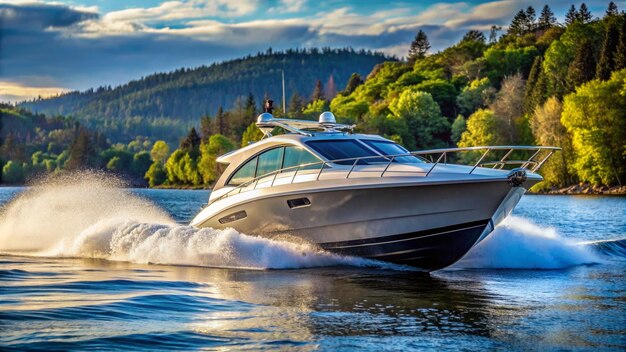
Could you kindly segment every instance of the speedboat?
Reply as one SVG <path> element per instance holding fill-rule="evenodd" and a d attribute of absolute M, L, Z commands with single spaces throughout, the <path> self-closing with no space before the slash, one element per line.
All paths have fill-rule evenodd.
<path fill-rule="evenodd" d="M 447 267 L 459 260 L 474 246 L 481 241 L 511 212 L 527 189 L 542 180 L 537 171 L 558 148 L 533 146 L 501 146 L 439 149 L 410 152 L 394 141 L 375 135 L 353 133 L 353 126 L 338 124 L 331 112 L 323 112 L 317 121 L 275 118 L 270 111 L 260 114 L 256 123 L 266 136 L 259 141 L 219 157 L 216 161 L 226 167 L 210 194 L 209 202 L 190 223 L 195 227 L 232 228 L 249 235 L 308 242 L 328 251 L 412 266 L 425 271 L 431 271 Z M 474 153 L 479 159 L 473 166 L 448 162 L 458 152 Z M 526 160 L 510 160 L 523 152 L 533 155 Z M 288 133 L 272 136 L 272 131 L 279 127 Z M 494 162 L 487 162 L 488 155 L 499 156 Z"/>

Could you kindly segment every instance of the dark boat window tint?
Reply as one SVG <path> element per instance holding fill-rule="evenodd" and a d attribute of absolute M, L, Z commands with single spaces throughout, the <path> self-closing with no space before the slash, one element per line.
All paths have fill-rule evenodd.
<path fill-rule="evenodd" d="M 407 154 L 410 152 L 396 143 L 386 141 L 368 140 L 360 140 L 383 155 L 390 155 Z M 423 163 L 419 158 L 412 156 L 394 157 L 394 161 L 401 163 Z"/>
<path fill-rule="evenodd" d="M 325 140 L 309 141 L 305 143 L 329 160 L 344 159 L 379 155 L 377 153 L 369 149 L 355 140 L 345 139 L 347 140 Z M 365 164 L 386 161 L 382 158 L 373 158 L 362 160 L 357 164 Z M 353 159 L 352 160 L 342 161 L 336 162 L 337 164 L 350 165 L 354 163 Z"/>
<path fill-rule="evenodd" d="M 320 162 L 320 160 L 304 148 L 300 147 L 293 146 L 285 147 L 284 153 L 284 157 L 283 168 L 293 167 L 305 164 L 314 163 Z M 317 164 L 315 165 L 311 165 L 300 168 L 301 169 L 309 169 L 320 168 L 322 164 Z M 295 168 L 288 170 L 286 172 L 295 171 Z"/>
<path fill-rule="evenodd" d="M 253 179 L 254 179 L 257 166 L 258 156 L 249 161 L 241 167 L 239 169 L 230 179 L 229 184 L 234 185 L 240 185 Z"/>
<path fill-rule="evenodd" d="M 266 151 L 258 156 L 258 163 L 256 173 L 256 177 L 262 176 L 264 175 L 280 169 L 283 161 L 283 154 L 284 148 L 280 147 Z"/>

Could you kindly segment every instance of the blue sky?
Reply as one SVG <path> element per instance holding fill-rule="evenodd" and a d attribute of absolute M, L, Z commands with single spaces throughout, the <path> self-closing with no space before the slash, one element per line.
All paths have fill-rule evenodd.
<path fill-rule="evenodd" d="M 516 11 L 531 5 L 539 11 L 547 1 L 475 1 L 429 0 L 425 1 L 254 0 L 173 0 L 167 1 L 145 0 L 0 0 L 0 101 L 17 101 L 41 95 L 45 96 L 68 90 L 81 90 L 102 85 L 117 85 L 155 72 L 172 70 L 181 67 L 192 67 L 263 51 L 270 47 L 277 49 L 320 46 L 365 48 L 403 57 L 417 30 L 423 29 L 429 37 L 434 52 L 457 42 L 467 30 L 474 29 L 487 31 L 494 24 L 506 27 Z M 551 0 L 549 4 L 560 20 L 573 1 Z M 586 1 L 593 14 L 599 17 L 603 14 L 608 1 Z M 615 1 L 621 10 L 626 9 L 626 1 Z"/>

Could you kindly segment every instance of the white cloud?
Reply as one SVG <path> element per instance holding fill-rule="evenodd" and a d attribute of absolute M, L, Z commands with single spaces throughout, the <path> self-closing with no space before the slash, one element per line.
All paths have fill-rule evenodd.
<path fill-rule="evenodd" d="M 237 17 L 247 15 L 256 11 L 258 4 L 258 0 L 239 0 L 235 1 L 227 0 L 189 0 L 187 1 L 167 1 L 162 3 L 158 6 L 146 8 L 131 8 L 107 13 L 103 17 L 103 21 L 113 22 L 117 21 L 147 23 L 157 21 L 179 20 L 209 17 Z"/>
<path fill-rule="evenodd" d="M 307 0 L 280 0 L 279 4 L 277 7 L 269 9 L 269 12 L 288 13 L 294 13 L 302 11 L 306 8 Z"/>

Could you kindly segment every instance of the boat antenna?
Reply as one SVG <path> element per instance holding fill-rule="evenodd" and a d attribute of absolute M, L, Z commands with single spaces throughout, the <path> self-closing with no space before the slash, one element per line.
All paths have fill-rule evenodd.
<path fill-rule="evenodd" d="M 283 116 L 286 116 L 286 99 L 285 88 L 285 84 L 284 69 L 281 70 L 282 74 L 282 100 Z"/>

